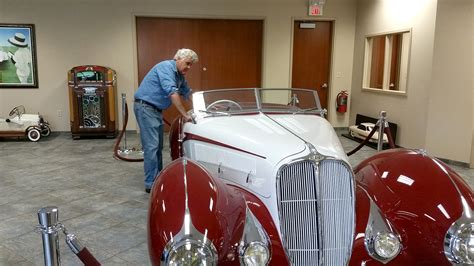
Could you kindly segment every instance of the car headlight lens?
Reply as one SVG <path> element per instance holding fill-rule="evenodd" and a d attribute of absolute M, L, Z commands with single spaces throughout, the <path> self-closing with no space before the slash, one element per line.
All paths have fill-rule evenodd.
<path fill-rule="evenodd" d="M 188 239 L 179 243 L 169 250 L 169 253 L 167 257 L 166 265 L 176 266 L 180 265 L 200 265 L 204 266 L 211 265 L 216 265 L 216 254 L 212 250 L 212 249 L 198 241 Z"/>
<path fill-rule="evenodd" d="M 474 224 L 470 223 L 468 224 L 464 224 L 460 225 L 458 229 L 454 233 L 451 237 L 451 242 L 450 249 L 455 263 L 468 264 L 474 264 Z"/>
<path fill-rule="evenodd" d="M 396 256 L 399 252 L 401 248 L 401 245 L 399 240 L 397 236 L 390 232 L 384 232 L 386 233 L 381 233 L 376 236 L 374 240 L 374 250 L 378 256 L 379 256 L 385 259 L 390 259 Z"/>
<path fill-rule="evenodd" d="M 244 264 L 244 265 L 248 266 L 261 265 L 267 265 L 270 257 L 269 251 L 267 247 L 264 243 L 260 242 L 252 242 L 250 243 L 244 247 L 242 257 Z"/>

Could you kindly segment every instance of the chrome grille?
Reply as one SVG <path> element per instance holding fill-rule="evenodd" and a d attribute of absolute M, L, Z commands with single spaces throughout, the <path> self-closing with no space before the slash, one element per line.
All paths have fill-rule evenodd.
<path fill-rule="evenodd" d="M 353 181 L 351 170 L 344 162 L 326 158 L 318 163 L 309 160 L 293 163 L 280 169 L 277 187 L 278 203 L 282 237 L 286 249 L 293 265 L 343 265 L 347 264 L 352 246 L 354 227 L 354 196 Z"/>

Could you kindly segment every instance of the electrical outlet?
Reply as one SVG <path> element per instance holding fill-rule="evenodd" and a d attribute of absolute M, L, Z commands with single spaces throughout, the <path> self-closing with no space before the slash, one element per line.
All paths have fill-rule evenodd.
<path fill-rule="evenodd" d="M 57 115 L 60 119 L 63 115 L 62 110 L 58 109 L 57 111 Z"/>

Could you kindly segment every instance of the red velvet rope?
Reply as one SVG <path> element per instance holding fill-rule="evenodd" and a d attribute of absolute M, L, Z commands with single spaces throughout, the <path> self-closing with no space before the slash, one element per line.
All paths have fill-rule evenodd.
<path fill-rule="evenodd" d="M 85 266 L 99 266 L 101 265 L 96 259 L 88 250 L 85 246 L 80 252 L 76 254 L 79 259 L 83 262 Z"/>
<path fill-rule="evenodd" d="M 377 125 L 375 126 L 374 126 L 372 130 L 366 138 L 355 148 L 349 152 L 348 151 L 347 156 L 350 156 L 360 150 L 363 146 L 367 144 L 376 131 L 378 130 L 379 126 Z M 385 126 L 384 131 L 387 135 L 388 140 L 390 149 L 391 148 L 395 148 L 396 147 L 393 140 L 391 133 L 391 132 L 387 126 L 386 128 Z"/>

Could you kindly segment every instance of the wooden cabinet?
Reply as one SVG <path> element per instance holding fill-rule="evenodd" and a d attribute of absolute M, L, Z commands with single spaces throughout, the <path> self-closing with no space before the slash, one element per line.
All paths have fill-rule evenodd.
<path fill-rule="evenodd" d="M 118 124 L 117 119 L 117 101 L 116 72 L 109 68 L 101 66 L 90 65 L 73 67 L 68 73 L 69 104 L 70 106 L 70 121 L 72 137 L 76 139 L 87 136 L 103 136 L 112 138 L 116 136 Z"/>

